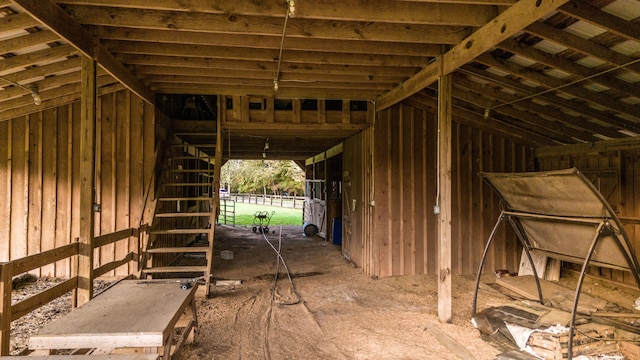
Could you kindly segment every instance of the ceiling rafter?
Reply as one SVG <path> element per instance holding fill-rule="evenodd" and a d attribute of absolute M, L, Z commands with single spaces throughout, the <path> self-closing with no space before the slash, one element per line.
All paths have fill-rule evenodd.
<path fill-rule="evenodd" d="M 518 103 L 519 105 L 554 121 L 566 124 L 575 128 L 580 128 L 593 134 L 599 134 L 612 138 L 624 136 L 614 128 L 599 125 L 589 121 L 584 118 L 578 117 L 559 111 L 557 107 L 552 105 L 541 105 L 529 100 L 525 100 Z M 505 102 L 514 101 L 522 97 L 499 90 L 491 86 L 485 86 L 471 80 L 465 76 L 461 75 L 457 75 L 453 77 L 455 85 L 485 96 L 493 100 L 493 104 L 498 104 L 503 101 Z M 496 110 L 499 112 L 501 108 Z M 484 108 L 488 107 L 485 104 Z"/>
<path fill-rule="evenodd" d="M 393 89 L 383 96 L 377 99 L 378 109 L 384 109 L 406 98 L 436 81 L 439 76 L 448 74 L 511 36 L 568 1 L 569 0 L 520 0 L 467 38 L 441 56 L 439 60 L 429 65 L 399 86 Z"/>
<path fill-rule="evenodd" d="M 58 6 L 49 0 L 13 0 L 20 8 L 42 23 L 87 56 L 96 59 L 99 65 L 118 79 L 123 82 L 125 86 L 148 102 L 154 104 L 154 94 L 141 82 L 135 77 L 120 63 L 98 43 L 98 42 L 84 27 L 79 24 Z"/>
<path fill-rule="evenodd" d="M 571 82 L 555 78 L 519 65 L 509 61 L 498 59 L 486 54 L 475 58 L 477 62 L 511 73 L 540 85 L 537 90 L 540 91 L 563 87 L 559 91 L 581 99 L 597 106 L 605 108 L 609 111 L 615 113 L 624 113 L 630 116 L 638 116 L 640 113 L 640 108 L 630 104 L 626 104 L 611 98 L 606 95 L 592 91 L 586 89 L 580 85 L 576 85 L 564 86 Z"/>
<path fill-rule="evenodd" d="M 630 96 L 634 96 L 640 98 L 640 88 L 628 82 L 611 77 L 609 73 L 604 73 L 605 69 L 592 69 L 569 60 L 558 56 L 554 56 L 545 52 L 534 48 L 530 46 L 526 46 L 513 40 L 507 40 L 498 45 L 499 48 L 532 60 L 552 68 L 572 74 L 578 79 L 588 79 L 579 84 L 581 85 L 592 83 L 598 83 L 605 86 L 625 93 Z"/>
<path fill-rule="evenodd" d="M 582 103 L 578 103 L 574 101 L 561 98 L 552 94 L 543 94 L 536 97 L 538 99 L 558 106 L 572 112 L 579 113 L 587 117 L 601 122 L 604 124 L 611 124 L 625 130 L 629 130 L 635 132 L 640 133 L 640 126 L 630 123 L 599 110 L 589 107 Z M 489 79 L 497 84 L 516 90 L 525 96 L 529 96 L 538 92 L 538 89 L 531 88 L 524 85 L 521 82 L 484 71 L 472 66 L 465 66 L 463 70 L 476 74 L 482 78 Z"/>
<path fill-rule="evenodd" d="M 172 32 L 156 29 L 139 29 L 105 26 L 95 27 L 95 34 L 102 40 L 121 40 L 142 42 L 221 46 L 264 49 L 278 49 L 280 45 L 281 35 L 232 34 L 226 33 L 207 33 L 211 36 L 202 36 L 202 33 L 189 31 Z M 367 54 L 421 56 L 438 56 L 442 50 L 439 45 L 423 43 L 411 43 L 376 41 L 305 38 L 295 38 L 287 37 L 286 42 L 287 51 L 292 50 L 326 52 L 337 52 L 353 54 Z"/>

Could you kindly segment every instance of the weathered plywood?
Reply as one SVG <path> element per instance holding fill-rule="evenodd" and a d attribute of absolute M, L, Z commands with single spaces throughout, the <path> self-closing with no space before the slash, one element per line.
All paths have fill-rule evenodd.
<path fill-rule="evenodd" d="M 37 335 L 30 336 L 29 349 L 66 349 L 85 348 L 162 347 L 169 335 L 173 335 L 174 326 L 182 314 L 191 303 L 195 294 L 197 285 L 185 291 L 181 289 L 179 281 L 123 281 L 77 309 L 41 328 Z M 103 321 L 99 319 L 109 319 L 109 321 Z"/>

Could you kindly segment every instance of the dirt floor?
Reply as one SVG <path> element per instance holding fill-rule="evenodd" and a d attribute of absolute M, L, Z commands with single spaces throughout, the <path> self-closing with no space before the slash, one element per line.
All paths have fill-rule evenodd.
<path fill-rule="evenodd" d="M 469 318 L 474 278 L 455 276 L 453 280 L 453 324 L 441 324 L 437 318 L 437 285 L 435 276 L 417 276 L 371 279 L 341 256 L 340 247 L 316 238 L 303 237 L 299 227 L 287 228 L 282 238 L 282 256 L 292 276 L 294 291 L 285 275 L 278 281 L 276 292 L 272 294 L 277 261 L 276 253 L 265 241 L 262 236 L 247 229 L 234 229 L 218 226 L 217 231 L 215 276 L 217 280 L 242 280 L 241 286 L 214 286 L 210 299 L 198 300 L 199 331 L 194 345 L 185 348 L 181 359 L 461 359 L 494 359 L 499 351 L 481 339 L 478 331 L 472 327 Z M 220 250 L 233 251 L 233 260 L 220 260 Z M 276 234 L 267 235 L 274 247 L 278 248 L 279 228 Z"/>
<path fill-rule="evenodd" d="M 471 325 L 470 318 L 475 276 L 453 276 L 453 318 L 450 324 L 439 323 L 437 316 L 437 285 L 435 276 L 413 276 L 372 279 L 341 256 L 340 247 L 324 241 L 318 237 L 304 237 L 300 227 L 284 228 L 280 252 L 292 277 L 293 288 L 280 261 L 280 277 L 274 290 L 277 256 L 273 248 L 278 248 L 279 231 L 266 235 L 271 245 L 260 235 L 247 228 L 218 226 L 216 232 L 214 283 L 220 280 L 240 280 L 240 285 L 214 285 L 209 298 L 197 300 L 199 327 L 195 343 L 184 347 L 180 358 L 184 360 L 219 359 L 495 359 L 498 354 L 512 349 L 482 339 L 479 331 Z M 70 310 L 70 295 L 68 294 L 12 323 L 11 354 L 17 354 L 26 349 L 28 337 L 40 327 Z M 629 310 L 640 292 L 588 277 L 583 292 L 603 298 Z M 513 295 L 482 284 L 477 309 L 511 300 Z M 19 285 L 12 295 L 14 302 L 51 286 L 57 280 L 39 280 Z M 575 277 L 567 276 L 560 283 L 575 289 Z M 223 250 L 233 252 L 233 259 L 225 260 L 220 257 Z M 96 281 L 97 291 L 108 286 L 109 281 Z M 482 282 L 491 283 L 495 278 L 494 274 L 485 274 Z"/>

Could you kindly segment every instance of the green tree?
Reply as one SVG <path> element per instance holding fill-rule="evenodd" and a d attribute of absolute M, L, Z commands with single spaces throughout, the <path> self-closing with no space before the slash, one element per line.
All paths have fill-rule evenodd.
<path fill-rule="evenodd" d="M 281 194 L 285 192 L 291 194 L 303 195 L 305 173 L 292 161 L 262 160 L 230 160 L 221 168 L 221 186 L 228 188 L 231 192 L 244 193 L 255 193 L 260 194 L 264 192 L 268 194 Z"/>

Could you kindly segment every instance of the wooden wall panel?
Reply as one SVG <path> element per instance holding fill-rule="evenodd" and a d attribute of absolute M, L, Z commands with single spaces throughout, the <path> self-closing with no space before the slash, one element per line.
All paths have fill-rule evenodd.
<path fill-rule="evenodd" d="M 343 208 L 342 212 L 343 224 L 343 255 L 357 266 L 361 267 L 366 274 L 373 276 L 378 266 L 378 256 L 379 248 L 375 248 L 372 242 L 366 241 L 366 237 L 371 231 L 375 208 L 378 207 L 371 206 L 373 186 L 372 164 L 373 128 L 370 128 L 357 135 L 350 138 L 344 142 L 343 161 Z"/>
<path fill-rule="evenodd" d="M 379 113 L 374 132 L 374 145 L 375 221 L 370 233 L 363 234 L 365 241 L 372 241 L 371 247 L 379 249 L 376 260 L 380 264 L 373 276 L 390 276 L 429 273 L 434 274 L 437 270 L 437 249 L 436 216 L 433 212 L 437 191 L 437 148 L 436 144 L 437 126 L 435 116 L 428 111 L 404 104 L 389 108 Z M 484 245 L 500 211 L 498 198 L 482 181 L 477 173 L 482 171 L 501 172 L 510 171 L 533 170 L 533 151 L 507 140 L 479 130 L 471 129 L 456 123 L 454 117 L 452 167 L 452 208 L 453 212 L 452 235 L 452 271 L 457 274 L 472 274 L 477 272 Z M 505 268 L 517 272 L 519 257 L 517 239 L 509 229 L 505 228 L 499 234 L 494 245 L 490 251 L 485 271 Z"/>
<path fill-rule="evenodd" d="M 0 261 L 12 260 L 68 244 L 78 237 L 79 215 L 78 211 L 79 191 L 79 129 L 80 107 L 78 102 L 11 120 L 0 122 L 0 199 Z M 98 116 L 96 144 L 99 150 L 96 161 L 96 199 L 102 210 L 96 214 L 96 236 L 139 225 L 144 199 L 145 186 L 153 173 L 155 144 L 155 109 L 128 91 L 122 91 L 101 96 L 98 102 Z M 122 257 L 133 249 L 134 242 L 126 240 L 96 251 L 95 267 Z M 67 277 L 73 273 L 72 261 L 66 260 L 45 267 L 33 273 L 47 277 Z M 110 275 L 128 275 L 133 267 L 121 266 Z"/>

